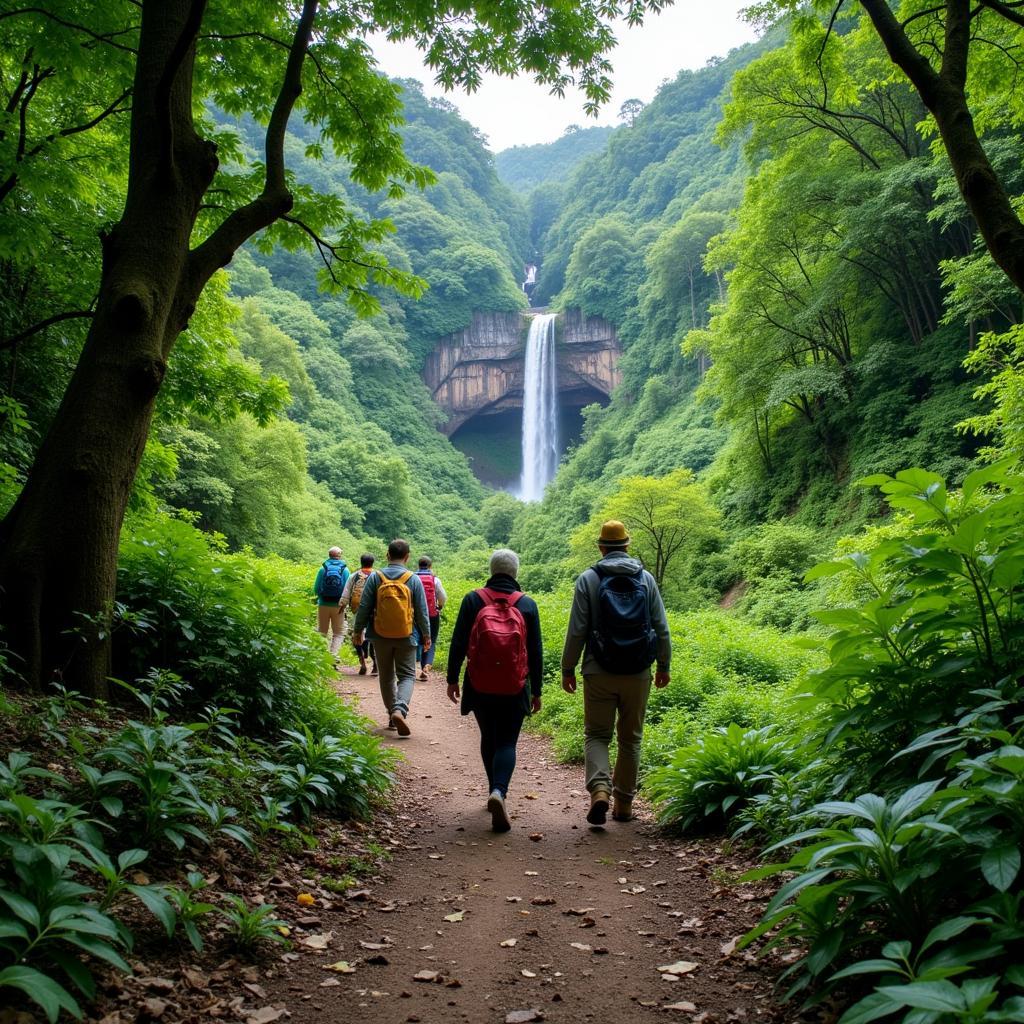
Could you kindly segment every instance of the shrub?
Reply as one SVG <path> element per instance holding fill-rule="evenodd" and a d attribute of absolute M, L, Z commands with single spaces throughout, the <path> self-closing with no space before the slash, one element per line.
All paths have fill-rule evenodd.
<path fill-rule="evenodd" d="M 652 770 L 646 777 L 645 786 L 656 803 L 660 822 L 683 831 L 691 829 L 720 830 L 739 813 L 752 798 L 768 790 L 775 775 L 797 767 L 798 757 L 792 741 L 778 736 L 772 727 L 746 731 L 738 725 L 732 724 L 702 736 L 691 745 L 676 751 L 668 765 Z"/>

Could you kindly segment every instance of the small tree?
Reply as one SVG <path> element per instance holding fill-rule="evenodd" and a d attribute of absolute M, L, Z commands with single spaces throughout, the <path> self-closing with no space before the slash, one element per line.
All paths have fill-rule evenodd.
<path fill-rule="evenodd" d="M 671 573 L 687 565 L 712 542 L 720 536 L 720 514 L 709 498 L 706 488 L 696 480 L 690 470 L 681 468 L 661 478 L 638 476 L 622 478 L 616 491 L 605 500 L 591 520 L 574 534 L 572 543 L 575 554 L 592 561 L 595 543 L 602 521 L 617 519 L 624 523 L 631 536 L 630 553 L 641 560 L 661 589 Z"/>
<path fill-rule="evenodd" d="M 634 126 L 637 118 L 645 107 L 644 102 L 636 98 L 632 98 L 624 101 L 618 112 L 619 119 L 623 121 L 628 121 L 630 127 Z"/>

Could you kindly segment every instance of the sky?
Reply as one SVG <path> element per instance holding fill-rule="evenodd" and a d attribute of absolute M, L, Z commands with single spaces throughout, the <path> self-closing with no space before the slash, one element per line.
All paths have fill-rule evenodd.
<path fill-rule="evenodd" d="M 754 29 L 740 19 L 739 12 L 751 0 L 674 0 L 676 5 L 648 18 L 639 29 L 621 25 L 618 45 L 609 55 L 614 68 L 612 96 L 596 120 L 586 116 L 579 92 L 567 92 L 564 98 L 553 97 L 526 76 L 511 80 L 488 75 L 480 89 L 470 96 L 461 91 L 446 93 L 432 82 L 432 75 L 412 43 L 393 44 L 379 37 L 370 41 L 382 71 L 392 77 L 415 78 L 422 82 L 427 96 L 443 96 L 459 108 L 460 113 L 487 137 L 490 150 L 497 152 L 512 146 L 551 142 L 560 137 L 568 125 L 618 124 L 617 112 L 626 99 L 637 98 L 649 103 L 664 80 L 673 80 L 680 70 L 702 68 L 711 56 L 725 56 L 729 50 L 755 38 Z"/>

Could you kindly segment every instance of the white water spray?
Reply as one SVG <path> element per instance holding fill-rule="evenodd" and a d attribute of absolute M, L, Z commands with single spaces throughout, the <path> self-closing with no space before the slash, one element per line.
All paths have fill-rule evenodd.
<path fill-rule="evenodd" d="M 522 473 L 518 497 L 525 501 L 537 501 L 542 498 L 546 485 L 554 477 L 558 462 L 556 354 L 555 347 L 555 314 L 544 314 L 533 317 L 529 331 L 526 350 L 522 431 Z"/>

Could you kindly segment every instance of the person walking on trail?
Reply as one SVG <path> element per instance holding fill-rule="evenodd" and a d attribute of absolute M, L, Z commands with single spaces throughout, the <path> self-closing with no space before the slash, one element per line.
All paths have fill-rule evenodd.
<path fill-rule="evenodd" d="M 342 553 L 340 548 L 334 546 L 329 549 L 327 558 L 322 564 L 317 574 L 313 589 L 317 599 L 317 629 L 327 639 L 330 633 L 328 644 L 330 653 L 336 660 L 344 638 L 345 626 L 345 612 L 341 602 L 343 593 L 350 574 L 346 564 L 341 557 Z"/>
<path fill-rule="evenodd" d="M 430 626 L 430 645 L 426 647 L 421 643 L 417 648 L 417 661 L 419 665 L 418 679 L 424 681 L 428 679 L 427 668 L 433 665 L 439 631 L 440 613 L 447 601 L 447 595 L 441 582 L 432 569 L 432 559 L 427 556 L 421 556 L 418 561 L 417 573 L 423 584 L 426 596 Z"/>
<path fill-rule="evenodd" d="M 360 556 L 360 569 L 351 574 L 344 588 L 341 600 L 342 609 L 355 615 L 360 605 L 363 591 L 367 580 L 372 573 L 375 556 L 369 553 L 365 553 Z M 367 675 L 367 660 L 372 658 L 373 667 L 372 674 L 376 675 L 378 671 L 376 657 L 370 642 L 364 638 L 361 643 L 355 643 L 357 635 L 353 629 L 353 646 L 359 659 L 359 675 Z"/>
<path fill-rule="evenodd" d="M 450 643 L 447 666 L 447 695 L 454 704 L 461 700 L 461 714 L 473 713 L 480 730 L 480 750 L 489 790 L 487 805 L 494 832 L 506 832 L 512 827 L 505 803 L 516 760 L 516 746 L 525 715 L 540 710 L 543 673 L 543 658 L 540 622 L 536 602 L 522 592 L 517 580 L 519 560 L 514 551 L 499 548 L 490 557 L 490 577 L 484 587 L 464 595 Z M 459 675 L 464 660 L 468 661 L 460 692 Z"/>
<path fill-rule="evenodd" d="M 563 690 L 573 694 L 577 688 L 575 670 L 581 654 L 584 692 L 585 773 L 591 801 L 586 820 L 593 825 L 604 825 L 612 795 L 612 818 L 623 822 L 631 820 L 638 773 L 643 725 L 651 683 L 651 665 L 655 665 L 654 686 L 661 688 L 670 682 L 671 640 L 663 602 L 655 580 L 627 551 L 630 539 L 624 524 L 616 520 L 604 522 L 597 543 L 602 558 L 577 578 L 561 662 Z M 613 776 L 610 772 L 609 746 L 614 730 L 617 734 L 618 752 Z"/>
<path fill-rule="evenodd" d="M 409 543 L 397 537 L 387 547 L 388 566 L 373 572 L 364 583 L 353 628 L 355 643 L 363 644 L 368 636 L 372 640 L 379 670 L 379 682 L 382 699 L 389 714 L 389 727 L 393 727 L 401 737 L 411 735 L 408 718 L 416 671 L 417 629 L 425 645 L 430 645 L 429 620 L 423 584 L 418 576 L 406 568 L 410 550 Z"/>

